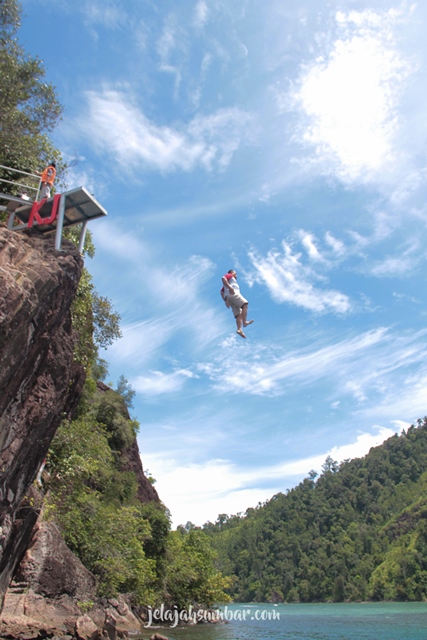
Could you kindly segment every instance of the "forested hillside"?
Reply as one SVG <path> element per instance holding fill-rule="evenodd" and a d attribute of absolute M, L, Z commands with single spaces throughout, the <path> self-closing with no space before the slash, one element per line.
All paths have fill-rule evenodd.
<path fill-rule="evenodd" d="M 279 493 L 266 503 L 237 516 L 220 516 L 215 524 L 207 523 L 204 527 L 219 552 L 222 570 L 237 577 L 230 593 L 238 601 L 274 601 L 301 602 L 359 600 L 420 600 L 427 598 L 427 418 L 401 435 L 392 437 L 382 445 L 372 449 L 366 457 L 343 462 L 339 465 L 330 458 L 326 459 L 320 478 L 313 472 L 296 487 L 286 494 Z"/>

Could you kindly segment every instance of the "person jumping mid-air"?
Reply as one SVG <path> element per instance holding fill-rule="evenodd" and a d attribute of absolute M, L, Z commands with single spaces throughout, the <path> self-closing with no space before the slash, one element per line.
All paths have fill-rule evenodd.
<path fill-rule="evenodd" d="M 237 329 L 237 334 L 243 338 L 247 338 L 243 330 L 243 329 L 254 322 L 254 320 L 247 320 L 248 302 L 240 293 L 240 288 L 237 282 L 237 274 L 235 270 L 231 269 L 222 278 L 223 286 L 220 293 L 227 307 L 231 308 L 236 321 Z"/>

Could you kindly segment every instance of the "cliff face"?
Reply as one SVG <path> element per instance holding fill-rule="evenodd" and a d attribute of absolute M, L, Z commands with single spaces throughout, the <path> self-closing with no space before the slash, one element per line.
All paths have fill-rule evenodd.
<path fill-rule="evenodd" d="M 97 589 L 96 579 L 65 544 L 59 530 L 53 522 L 45 522 L 40 514 L 43 504 L 43 490 L 34 481 L 45 459 L 53 437 L 63 418 L 71 418 L 80 399 L 85 378 L 84 370 L 73 362 L 74 337 L 71 321 L 70 307 L 75 297 L 83 266 L 82 258 L 72 243 L 64 242 L 62 252 L 54 251 L 53 241 L 34 232 L 20 233 L 9 231 L 0 222 L 0 613 L 0 636 L 35 638 L 67 633 L 82 638 L 99 636 L 102 630 L 113 628 L 112 638 L 119 634 L 140 633 L 140 622 L 121 598 L 98 603 L 91 611 L 90 616 L 83 615 L 78 603 L 95 600 Z M 160 501 L 157 493 L 144 474 L 136 439 L 121 454 L 122 470 L 134 473 L 138 486 L 138 496 L 141 502 Z M 112 391 L 100 381 L 97 388 L 102 392 Z"/>
<path fill-rule="evenodd" d="M 71 243 L 64 242 L 62 253 L 54 250 L 52 239 L 35 235 L 12 232 L 0 225 L 0 608 L 12 575 L 28 544 L 38 513 L 34 506 L 35 496 L 25 498 L 47 453 L 51 441 L 63 417 L 72 413 L 79 399 L 84 380 L 84 371 L 73 363 L 73 333 L 71 324 L 70 307 L 75 296 L 83 265 L 82 257 Z"/>
<path fill-rule="evenodd" d="M 153 501 L 160 502 L 160 499 L 156 490 L 152 484 L 149 481 L 144 473 L 137 441 L 136 438 L 127 448 L 122 451 L 121 461 L 122 463 L 122 471 L 126 471 L 134 473 L 137 482 L 138 492 L 137 491 L 138 499 L 143 503 L 145 503 Z M 112 389 L 101 381 L 97 381 L 97 389 L 102 393 L 110 393 Z M 130 419 L 129 413 L 127 413 L 127 418 Z"/>

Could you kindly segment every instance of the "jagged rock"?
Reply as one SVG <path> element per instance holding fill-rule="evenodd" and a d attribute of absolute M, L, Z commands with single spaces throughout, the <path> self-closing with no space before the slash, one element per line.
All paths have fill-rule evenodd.
<path fill-rule="evenodd" d="M 38 522 L 33 533 L 32 539 L 23 559 L 20 564 L 15 576 L 14 582 L 19 582 L 27 585 L 36 593 L 49 598 L 57 598 L 65 594 L 73 597 L 79 601 L 94 601 L 96 594 L 96 580 L 93 574 L 87 570 L 78 558 L 73 554 L 65 543 L 57 526 L 51 522 Z"/>
<path fill-rule="evenodd" d="M 63 636 L 68 633 L 74 635 L 76 622 L 81 616 L 81 611 L 78 605 L 78 601 L 88 601 L 95 596 L 96 582 L 94 577 L 71 552 L 63 541 L 57 528 L 53 523 L 37 523 L 30 545 L 6 594 L 3 610 L 0 619 L 0 636 L 23 637 L 29 635 L 35 638 L 42 632 L 49 635 Z"/>
<path fill-rule="evenodd" d="M 120 616 L 124 617 L 125 616 L 129 613 L 129 608 L 126 603 L 122 602 L 124 603 L 119 603 L 117 607 L 117 612 L 118 612 Z"/>
<path fill-rule="evenodd" d="M 39 510 L 30 503 L 20 510 L 24 496 L 28 491 L 47 453 L 50 443 L 63 416 L 71 414 L 79 399 L 84 379 L 84 369 L 73 364 L 73 333 L 71 323 L 70 306 L 75 296 L 83 264 L 82 258 L 73 244 L 65 241 L 62 252 L 54 251 L 52 239 L 35 233 L 17 233 L 0 226 L 0 526 L 2 530 L 0 550 L 0 608 L 12 575 L 27 546 Z"/>
<path fill-rule="evenodd" d="M 89 616 L 85 614 L 77 619 L 75 626 L 75 632 L 77 637 L 81 640 L 95 640 L 101 635 L 97 627 Z"/>
<path fill-rule="evenodd" d="M 106 615 L 103 629 L 107 634 L 109 640 L 117 640 L 117 634 L 116 621 L 115 617 L 110 615 Z"/>
<path fill-rule="evenodd" d="M 116 636 L 121 637 L 128 635 L 140 635 L 142 630 L 141 623 L 125 602 L 123 597 L 119 595 L 117 607 L 108 607 L 102 611 L 97 612 L 96 609 L 89 614 L 97 625 L 99 624 L 100 616 L 104 613 L 104 619 L 103 628 L 107 630 L 110 640 L 115 640 Z"/>
<path fill-rule="evenodd" d="M 120 605 L 119 604 L 118 600 L 114 598 L 110 598 L 109 600 L 108 598 L 108 603 L 112 606 L 116 608 Z"/>
<path fill-rule="evenodd" d="M 26 634 L 35 634 L 31 637 L 44 634 L 52 636 L 75 635 L 75 622 L 81 614 L 74 599 L 66 594 L 52 602 L 29 589 L 23 593 L 15 592 L 13 586 L 7 592 L 0 622 L 0 637 L 12 637 L 20 638 Z"/>

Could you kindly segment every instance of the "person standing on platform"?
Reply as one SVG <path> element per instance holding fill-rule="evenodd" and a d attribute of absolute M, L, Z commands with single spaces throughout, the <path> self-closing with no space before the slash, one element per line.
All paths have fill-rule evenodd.
<path fill-rule="evenodd" d="M 40 200 L 51 197 L 51 189 L 53 185 L 55 179 L 56 173 L 56 162 L 52 162 L 42 171 L 44 172 L 37 174 L 41 176 L 41 182 L 42 184 L 39 197 Z"/>
<path fill-rule="evenodd" d="M 247 338 L 242 328 L 246 327 L 254 322 L 254 320 L 247 320 L 248 302 L 240 293 L 240 288 L 237 282 L 237 274 L 235 270 L 231 269 L 223 276 L 222 280 L 223 286 L 220 292 L 223 299 L 227 307 L 231 308 L 236 321 L 237 329 L 237 334 L 243 338 Z"/>

